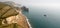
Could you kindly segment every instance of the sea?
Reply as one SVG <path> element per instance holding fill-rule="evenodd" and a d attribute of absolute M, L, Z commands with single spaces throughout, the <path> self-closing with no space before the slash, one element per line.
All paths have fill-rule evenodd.
<path fill-rule="evenodd" d="M 28 18 L 32 28 L 60 28 L 60 10 L 59 6 L 30 6 L 28 7 L 29 9 L 28 13 L 27 11 L 23 11 L 23 14 Z"/>

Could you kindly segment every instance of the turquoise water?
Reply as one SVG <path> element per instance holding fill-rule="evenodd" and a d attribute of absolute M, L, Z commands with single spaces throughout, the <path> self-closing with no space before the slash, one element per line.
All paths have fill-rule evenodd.
<path fill-rule="evenodd" d="M 49 7 L 29 7 L 29 12 L 24 12 L 26 11 L 23 12 L 28 18 L 32 27 L 33 28 L 60 28 L 60 9 L 59 8 Z M 45 15 L 47 16 L 44 16 Z"/>

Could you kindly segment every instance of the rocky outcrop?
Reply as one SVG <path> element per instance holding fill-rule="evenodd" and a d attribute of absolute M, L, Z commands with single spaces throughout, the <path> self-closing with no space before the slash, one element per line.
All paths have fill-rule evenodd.
<path fill-rule="evenodd" d="M 23 6 L 20 8 L 24 11 L 27 11 L 28 13 L 29 9 L 27 7 Z"/>

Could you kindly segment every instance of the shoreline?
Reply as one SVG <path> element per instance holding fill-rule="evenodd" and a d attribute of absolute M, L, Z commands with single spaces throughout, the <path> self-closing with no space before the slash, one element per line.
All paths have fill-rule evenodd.
<path fill-rule="evenodd" d="M 31 24 L 30 23 L 28 17 L 26 20 L 30 28 L 32 28 Z"/>
<path fill-rule="evenodd" d="M 31 23 L 30 25 L 29 19 L 21 12 L 23 11 L 19 12 L 25 17 L 26 21 L 29 26 L 29 28 L 32 28 Z"/>

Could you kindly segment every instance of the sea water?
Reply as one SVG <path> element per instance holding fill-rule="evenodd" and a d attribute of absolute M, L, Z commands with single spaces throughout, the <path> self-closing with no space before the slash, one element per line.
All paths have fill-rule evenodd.
<path fill-rule="evenodd" d="M 29 8 L 29 12 L 23 11 L 23 13 L 26 17 L 27 15 L 27 19 L 28 18 L 30 23 L 32 27 L 33 28 L 60 28 L 60 8 L 58 7 L 46 7 L 42 6 L 38 7 L 32 6 L 34 7 L 30 6 L 27 8 Z M 45 15 L 47 16 L 44 16 Z"/>

